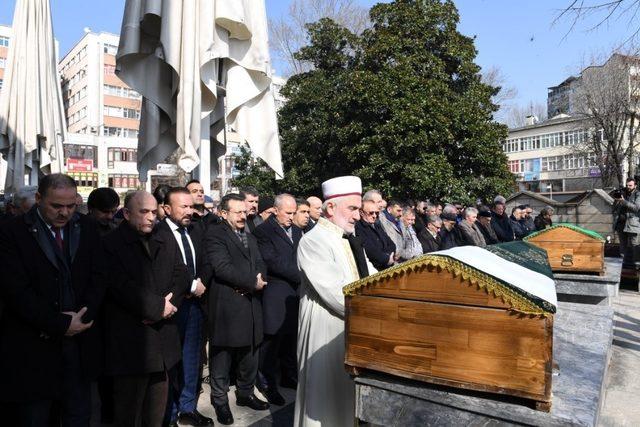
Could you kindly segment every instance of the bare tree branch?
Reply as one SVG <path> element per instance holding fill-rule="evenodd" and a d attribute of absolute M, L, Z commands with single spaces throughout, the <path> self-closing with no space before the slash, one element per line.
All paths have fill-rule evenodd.
<path fill-rule="evenodd" d="M 304 63 L 294 58 L 294 54 L 308 43 L 306 24 L 315 22 L 327 16 L 356 34 L 360 34 L 369 24 L 368 11 L 355 0 L 291 0 L 288 11 L 285 15 L 278 17 L 269 20 L 271 47 L 276 57 L 287 66 L 285 70 L 278 71 L 286 76 L 310 70 L 312 64 Z"/>

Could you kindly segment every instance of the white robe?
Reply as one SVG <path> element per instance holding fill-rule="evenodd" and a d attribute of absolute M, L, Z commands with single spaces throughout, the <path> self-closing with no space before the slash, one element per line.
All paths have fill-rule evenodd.
<path fill-rule="evenodd" d="M 301 239 L 297 253 L 298 265 L 302 273 L 302 281 L 299 289 L 300 301 L 297 352 L 299 374 L 295 410 L 294 426 L 322 426 L 331 427 L 354 426 L 354 384 L 345 370 L 344 312 L 345 308 L 342 287 L 359 279 L 355 261 L 347 240 L 342 238 L 343 230 L 324 218 L 320 218 L 316 226 Z M 368 269 L 370 274 L 377 272 L 367 258 Z"/>

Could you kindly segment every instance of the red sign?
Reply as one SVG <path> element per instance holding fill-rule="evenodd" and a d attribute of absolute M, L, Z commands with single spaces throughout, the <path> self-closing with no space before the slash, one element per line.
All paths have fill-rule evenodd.
<path fill-rule="evenodd" d="M 93 170 L 93 159 L 81 159 L 67 158 L 67 172 L 89 172 Z"/>

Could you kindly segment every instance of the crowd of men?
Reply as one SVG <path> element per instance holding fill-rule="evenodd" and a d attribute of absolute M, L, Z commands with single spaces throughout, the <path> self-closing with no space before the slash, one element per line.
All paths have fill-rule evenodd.
<path fill-rule="evenodd" d="M 0 362 L 3 378 L 0 401 L 9 425 L 41 426 L 59 422 L 66 426 L 89 426 L 92 382 L 97 381 L 103 421 L 120 426 L 213 425 L 213 420 L 197 412 L 197 404 L 203 380 L 203 365 L 208 364 L 212 404 L 219 422 L 226 425 L 235 422 L 227 398 L 230 384 L 236 384 L 236 404 L 260 411 L 285 403 L 280 387 L 297 388 L 296 423 L 302 426 L 323 418 L 327 425 L 340 425 L 352 399 L 337 392 L 346 382 L 341 364 L 344 304 L 340 287 L 359 278 L 426 253 L 466 245 L 482 246 L 521 239 L 533 231 L 551 226 L 552 209 L 544 208 L 534 220 L 530 206 L 517 206 L 507 215 L 503 196 L 496 197 L 491 207 L 384 199 L 379 191 L 371 190 L 362 195 L 360 181 L 354 176 L 323 184 L 323 200 L 314 196 L 305 199 L 282 193 L 270 199 L 251 188 L 225 195 L 215 207 L 198 181 L 191 181 L 184 187 L 157 187 L 153 194 L 141 190 L 128 193 L 122 204 L 115 190 L 99 187 L 88 196 L 86 214 L 80 213 L 81 200 L 73 178 L 58 173 L 44 177 L 37 187 L 25 187 L 14 195 L 11 208 L 0 221 L 0 269 L 4 272 L 0 295 Z M 256 386 L 267 401 L 255 395 Z M 355 190 L 344 194 L 345 186 Z"/>

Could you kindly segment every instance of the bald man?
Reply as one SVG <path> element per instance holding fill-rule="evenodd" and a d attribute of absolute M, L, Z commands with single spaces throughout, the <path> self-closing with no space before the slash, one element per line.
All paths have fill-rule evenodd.
<path fill-rule="evenodd" d="M 313 196 L 307 198 L 307 202 L 309 203 L 309 220 L 307 229 L 304 231 L 306 232 L 310 231 L 315 225 L 318 221 L 321 216 L 322 212 L 322 201 L 320 198 Z"/>
<path fill-rule="evenodd" d="M 168 373 L 181 360 L 181 350 L 178 328 L 174 318 L 183 297 L 190 289 L 192 280 L 184 263 L 176 239 L 163 233 L 154 232 L 158 206 L 154 197 L 144 190 L 129 193 L 125 199 L 123 214 L 125 218 L 117 229 L 105 237 L 104 243 L 109 274 L 109 284 L 106 300 L 106 374 L 114 376 L 114 393 L 115 425 L 162 425 L 169 388 Z"/>

